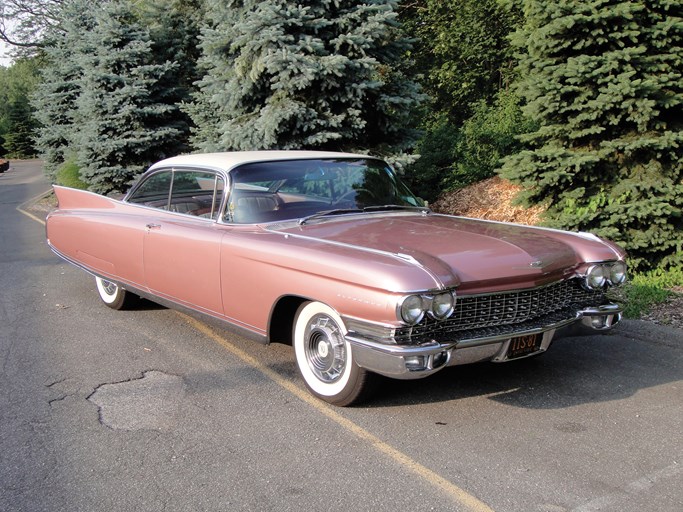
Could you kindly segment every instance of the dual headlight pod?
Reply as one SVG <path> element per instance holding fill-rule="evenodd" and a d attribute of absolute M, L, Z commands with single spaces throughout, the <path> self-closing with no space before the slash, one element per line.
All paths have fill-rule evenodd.
<path fill-rule="evenodd" d="M 627 273 L 627 268 L 625 263 L 621 261 L 597 264 L 590 266 L 584 276 L 584 286 L 590 290 L 596 290 L 601 289 L 606 285 L 619 285 L 625 282 Z"/>
<path fill-rule="evenodd" d="M 437 320 L 445 320 L 453 313 L 455 305 L 455 293 L 451 291 L 429 294 L 414 294 L 405 297 L 399 302 L 397 310 L 399 318 L 407 324 L 414 325 L 418 323 L 427 315 Z"/>

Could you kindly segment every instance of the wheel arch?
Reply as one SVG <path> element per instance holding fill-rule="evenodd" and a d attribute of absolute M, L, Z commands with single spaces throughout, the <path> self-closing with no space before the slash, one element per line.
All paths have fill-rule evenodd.
<path fill-rule="evenodd" d="M 295 319 L 297 311 L 301 305 L 307 302 L 315 300 L 307 297 L 292 295 L 288 295 L 279 298 L 272 308 L 268 325 L 268 339 L 271 343 L 275 342 L 289 345 L 293 345 L 293 331 Z"/>

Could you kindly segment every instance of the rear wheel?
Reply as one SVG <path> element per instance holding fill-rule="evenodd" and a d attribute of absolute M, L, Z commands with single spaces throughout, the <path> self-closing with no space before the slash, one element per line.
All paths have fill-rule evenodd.
<path fill-rule="evenodd" d="M 293 343 L 295 351 L 297 365 L 307 387 L 314 395 L 331 404 L 341 406 L 350 405 L 360 399 L 366 387 L 368 372 L 353 362 L 351 345 L 344 339 L 345 333 L 342 320 L 333 309 L 319 302 L 307 302 L 302 305 L 297 312 L 294 329 Z"/>
<path fill-rule="evenodd" d="M 137 300 L 137 296 L 134 295 L 112 282 L 96 276 L 96 284 L 101 300 L 109 307 L 116 310 L 126 309 L 134 304 Z"/>

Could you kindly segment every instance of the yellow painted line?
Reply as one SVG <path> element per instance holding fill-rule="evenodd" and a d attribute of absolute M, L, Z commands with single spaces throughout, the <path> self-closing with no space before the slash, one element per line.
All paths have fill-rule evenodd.
<path fill-rule="evenodd" d="M 33 220 L 45 225 L 45 220 L 38 217 L 32 214 L 24 209 L 27 205 L 32 204 L 36 202 L 49 194 L 53 190 L 49 189 L 51 190 L 46 191 L 35 197 L 26 201 L 17 207 L 16 210 L 25 215 Z"/>
<path fill-rule="evenodd" d="M 190 325 L 210 338 L 247 364 L 260 372 L 280 386 L 352 434 L 372 445 L 376 450 L 397 462 L 406 469 L 414 473 L 464 507 L 471 512 L 494 512 L 489 506 L 474 496 L 380 439 L 360 426 L 339 414 L 330 406 L 319 400 L 305 390 L 284 378 L 241 349 L 235 346 L 206 325 L 193 318 L 181 313 L 177 313 Z"/>
<path fill-rule="evenodd" d="M 16 210 L 25 215 L 33 220 L 38 222 L 44 225 L 46 224 L 44 219 L 41 219 L 30 213 L 20 208 L 16 208 L 18 209 Z"/>

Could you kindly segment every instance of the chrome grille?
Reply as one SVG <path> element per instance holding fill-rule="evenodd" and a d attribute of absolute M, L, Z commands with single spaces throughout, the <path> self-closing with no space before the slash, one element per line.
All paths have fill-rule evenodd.
<path fill-rule="evenodd" d="M 515 332 L 515 326 L 526 327 L 530 324 L 543 324 L 545 319 L 557 321 L 559 317 L 572 318 L 578 309 L 588 306 L 595 306 L 604 303 L 604 294 L 600 291 L 589 291 L 582 288 L 578 279 L 574 278 L 538 288 L 498 293 L 469 296 L 458 296 L 454 312 L 448 320 L 440 322 L 427 318 L 411 329 L 406 329 L 396 334 L 398 339 L 420 341 L 426 337 L 434 337 L 438 334 L 450 334 L 452 338 L 459 339 L 477 337 L 477 331 L 481 331 L 483 338 L 485 332 L 497 331 L 504 332 Z"/>
<path fill-rule="evenodd" d="M 599 292 L 584 290 L 576 280 L 568 280 L 541 288 L 508 293 L 475 296 L 458 298 L 456 308 L 453 314 L 446 322 L 448 330 L 463 330 L 478 327 L 485 327 L 525 322 L 536 317 L 574 305 L 593 305 L 596 300 L 601 301 L 603 294 Z"/>

